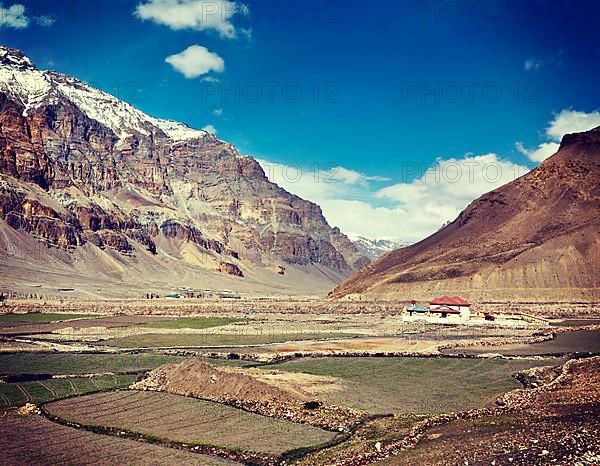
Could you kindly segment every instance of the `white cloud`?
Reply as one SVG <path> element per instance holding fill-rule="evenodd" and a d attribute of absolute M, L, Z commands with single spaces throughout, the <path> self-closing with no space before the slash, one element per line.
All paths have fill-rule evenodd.
<path fill-rule="evenodd" d="M 420 178 L 408 183 L 398 183 L 384 188 L 375 193 L 375 197 L 392 200 L 397 203 L 396 212 L 399 216 L 396 220 L 399 230 L 404 232 L 404 237 L 398 238 L 403 241 L 418 240 L 434 232 L 446 221 L 452 220 L 474 199 L 513 180 L 529 171 L 528 168 L 500 158 L 494 153 L 480 155 L 472 155 L 468 154 L 461 158 L 438 159 L 437 163 Z"/>
<path fill-rule="evenodd" d="M 600 112 L 596 111 L 588 113 L 569 109 L 564 109 L 559 113 L 554 115 L 554 117 L 548 124 L 545 130 L 545 136 L 549 141 L 540 143 L 536 149 L 528 149 L 520 142 L 516 142 L 516 148 L 534 162 L 541 162 L 555 153 L 559 148 L 559 143 L 565 134 L 587 131 L 596 127 L 600 126 Z"/>
<path fill-rule="evenodd" d="M 217 129 L 211 124 L 207 124 L 201 129 L 211 134 L 216 135 L 217 133 Z"/>
<path fill-rule="evenodd" d="M 415 242 L 436 231 L 446 220 L 452 220 L 474 199 L 482 194 L 508 182 L 528 171 L 525 167 L 500 159 L 494 153 L 476 156 L 467 155 L 462 158 L 441 159 L 421 177 L 411 182 L 391 184 L 382 188 L 374 188 L 374 180 L 379 187 L 386 178 L 366 175 L 340 166 L 316 175 L 314 167 L 307 169 L 292 165 L 285 165 L 259 160 L 269 179 L 290 192 L 317 203 L 322 207 L 324 214 L 331 225 L 339 226 L 344 232 L 374 239 L 387 238 L 402 242 Z"/>
<path fill-rule="evenodd" d="M 4 26 L 16 29 L 23 29 L 29 27 L 30 20 L 25 13 L 25 6 L 21 4 L 14 4 L 6 8 L 0 2 L 0 27 L 4 27 Z"/>
<path fill-rule="evenodd" d="M 552 65 L 560 67 L 563 65 L 563 58 L 565 54 L 565 49 L 561 48 L 554 53 L 547 55 L 543 58 L 537 57 L 531 57 L 525 60 L 524 65 L 524 69 L 527 71 L 531 71 L 539 69 L 548 65 Z"/>
<path fill-rule="evenodd" d="M 541 162 L 543 161 L 558 151 L 560 144 L 553 142 L 542 143 L 535 149 L 529 149 L 524 146 L 522 142 L 517 142 L 515 146 L 517 150 L 525 155 L 531 160 L 535 162 Z"/>
<path fill-rule="evenodd" d="M 389 178 L 377 176 L 369 176 L 341 166 L 337 166 L 325 171 L 324 176 L 328 177 L 331 182 L 342 182 L 351 185 L 355 185 L 366 186 L 369 181 L 389 181 Z"/>
<path fill-rule="evenodd" d="M 48 15 L 42 15 L 34 18 L 36 22 L 40 25 L 44 27 L 51 27 L 56 22 L 56 18 L 53 17 Z"/>
<path fill-rule="evenodd" d="M 217 108 L 213 110 L 212 114 L 215 116 L 222 116 L 224 111 L 223 110 L 222 108 Z"/>
<path fill-rule="evenodd" d="M 169 56 L 164 60 L 168 63 L 175 69 L 183 74 L 186 78 L 191 79 L 207 73 L 211 71 L 220 72 L 224 71 L 225 67 L 224 61 L 220 56 L 215 53 L 211 52 L 205 47 L 197 45 L 192 45 L 180 53 Z"/>
<path fill-rule="evenodd" d="M 526 60 L 525 59 L 524 66 L 525 70 L 528 71 L 538 69 L 543 65 L 543 61 L 534 57 L 533 57 Z"/>
<path fill-rule="evenodd" d="M 231 20 L 235 15 L 248 15 L 248 6 L 236 1 L 224 0 L 148 0 L 136 6 L 135 15 L 142 20 L 149 20 L 161 25 L 165 25 L 174 30 L 190 29 L 199 31 L 208 30 L 214 30 L 222 37 L 231 39 L 236 37 L 237 31 Z"/>
<path fill-rule="evenodd" d="M 565 134 L 587 131 L 600 126 L 600 112 L 596 111 L 588 113 L 569 109 L 564 109 L 553 118 L 546 130 L 547 136 L 556 141 L 560 141 Z"/>

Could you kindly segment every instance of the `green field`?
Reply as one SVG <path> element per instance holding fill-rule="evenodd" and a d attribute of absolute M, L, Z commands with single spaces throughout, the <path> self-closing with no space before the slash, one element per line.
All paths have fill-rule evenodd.
<path fill-rule="evenodd" d="M 342 380 L 343 390 L 325 393 L 321 396 L 329 403 L 345 405 L 375 413 L 433 413 L 463 410 L 491 405 L 496 396 L 506 391 L 520 387 L 518 381 L 510 376 L 515 372 L 538 365 L 548 365 L 543 361 L 440 358 L 353 358 L 316 358 L 296 360 L 268 366 L 267 368 L 337 377 Z"/>
<path fill-rule="evenodd" d="M 164 364 L 181 362 L 184 357 L 148 353 L 136 354 L 95 354 L 73 353 L 14 353 L 10 354 L 0 354 L 0 375 L 23 374 L 77 374 L 111 372 L 127 372 L 140 371 L 154 368 Z"/>
<path fill-rule="evenodd" d="M 176 319 L 150 323 L 141 325 L 142 327 L 149 328 L 187 329 L 202 329 L 216 327 L 241 322 L 246 322 L 245 319 L 214 317 L 188 317 L 184 318 L 180 318 Z"/>
<path fill-rule="evenodd" d="M 330 441 L 336 434 L 312 426 L 261 416 L 218 403 L 159 392 L 125 390 L 106 393 L 101 393 L 57 401 L 46 405 L 48 412 L 62 419 L 85 425 L 107 427 L 142 434 L 149 438 L 175 441 L 189 445 L 213 445 L 235 450 L 239 450 L 277 455 L 287 451 L 319 444 Z"/>
<path fill-rule="evenodd" d="M 66 397 L 71 395 L 80 394 L 101 390 L 128 386 L 137 380 L 137 376 L 123 375 L 117 375 L 115 376 L 102 376 L 91 378 L 82 377 L 62 379 L 48 379 L 42 381 L 0 384 L 0 409 L 22 406 L 26 403 L 32 403 L 37 404 Z"/>
<path fill-rule="evenodd" d="M 49 313 L 30 313 L 24 314 L 12 313 L 10 314 L 0 314 L 0 323 L 14 323 L 18 324 L 27 323 L 43 323 L 61 321 L 85 318 L 102 317 L 100 315 L 88 314 L 71 314 Z"/>
<path fill-rule="evenodd" d="M 172 334 L 157 334 L 149 333 L 119 338 L 110 339 L 98 343 L 106 345 L 125 348 L 146 348 L 169 347 L 213 347 L 222 346 L 231 347 L 251 345 L 262 345 L 281 342 L 333 338 L 348 338 L 355 335 L 349 334 L 297 333 L 273 334 L 268 333 L 260 334 L 194 334 L 190 333 Z"/>

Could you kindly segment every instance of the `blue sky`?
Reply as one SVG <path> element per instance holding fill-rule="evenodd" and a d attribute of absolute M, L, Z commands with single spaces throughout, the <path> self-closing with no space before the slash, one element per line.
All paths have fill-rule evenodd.
<path fill-rule="evenodd" d="M 271 178 L 288 189 L 321 204 L 328 219 L 350 233 L 413 242 L 454 217 L 472 198 L 511 179 L 506 172 L 521 173 L 530 169 L 556 148 L 562 130 L 580 130 L 599 123 L 600 7 L 599 2 L 554 0 L 361 2 L 357 1 L 304 1 L 245 2 L 196 0 L 72 1 L 3 1 L 0 20 L 0 43 L 23 50 L 41 68 L 50 68 L 75 76 L 112 93 L 152 115 L 180 120 L 199 128 L 211 125 L 219 137 L 235 144 L 241 152 L 259 158 Z M 465 162 L 480 164 L 474 177 L 432 179 L 426 176 L 426 168 L 463 167 Z M 505 168 L 501 176 L 483 176 L 480 170 L 489 162 Z"/>

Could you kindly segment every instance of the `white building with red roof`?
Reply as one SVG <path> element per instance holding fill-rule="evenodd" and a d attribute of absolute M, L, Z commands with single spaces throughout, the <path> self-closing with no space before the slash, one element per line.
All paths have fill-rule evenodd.
<path fill-rule="evenodd" d="M 463 320 L 470 320 L 470 308 L 471 304 L 467 301 L 457 296 L 442 296 L 430 301 L 429 313 L 443 319 L 454 320 L 458 319 Z"/>

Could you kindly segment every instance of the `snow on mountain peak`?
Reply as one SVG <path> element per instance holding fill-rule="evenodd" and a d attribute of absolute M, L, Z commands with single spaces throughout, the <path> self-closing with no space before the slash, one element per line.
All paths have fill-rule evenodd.
<path fill-rule="evenodd" d="M 388 252 L 409 245 L 406 243 L 400 243 L 392 240 L 380 239 L 379 240 L 367 238 L 363 236 L 352 234 L 348 234 L 348 236 L 354 244 L 360 253 L 372 260 L 374 260 Z"/>
<path fill-rule="evenodd" d="M 18 70 L 33 69 L 33 70 L 37 69 L 28 57 L 21 51 L 4 46 L 0 44 L 0 63 L 2 66 L 11 67 Z"/>
<path fill-rule="evenodd" d="M 108 93 L 94 88 L 75 78 L 52 71 L 39 71 L 28 57 L 19 51 L 0 45 L 0 92 L 4 92 L 24 105 L 24 117 L 44 104 L 51 104 L 61 97 L 67 99 L 89 117 L 99 122 L 113 131 L 121 140 L 137 132 L 147 136 L 152 133 L 161 131 L 169 138 L 175 141 L 204 138 L 207 131 L 193 129 L 185 124 L 170 120 L 165 120 L 152 117 Z"/>

